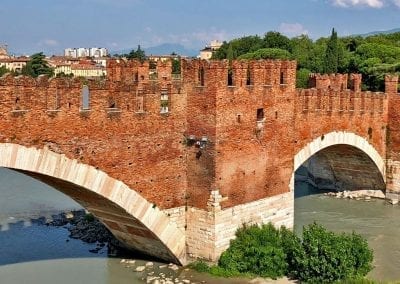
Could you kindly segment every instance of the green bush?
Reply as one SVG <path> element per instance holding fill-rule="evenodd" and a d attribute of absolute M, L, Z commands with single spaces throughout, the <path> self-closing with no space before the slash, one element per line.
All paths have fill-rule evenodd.
<path fill-rule="evenodd" d="M 303 239 L 298 238 L 291 230 L 282 227 L 278 229 L 271 224 L 260 226 L 245 226 L 236 232 L 236 239 L 232 240 L 229 247 L 221 256 L 217 266 L 209 266 L 203 262 L 195 262 L 190 266 L 200 272 L 207 272 L 213 275 L 222 277 L 243 276 L 256 276 L 276 278 L 286 275 L 310 283 L 328 283 L 352 279 L 360 281 L 372 268 L 371 263 L 374 256 L 365 239 L 355 233 L 349 234 L 337 234 L 329 231 L 315 223 L 303 228 Z"/>
<path fill-rule="evenodd" d="M 233 275 L 247 273 L 264 277 L 276 278 L 283 276 L 287 273 L 288 265 L 286 258 L 286 254 L 283 245 L 281 231 L 271 224 L 270 224 L 259 227 L 255 225 L 248 227 L 244 227 L 238 230 L 236 234 L 237 238 L 231 241 L 230 247 L 221 256 L 218 263 L 220 267 L 232 273 Z"/>
<path fill-rule="evenodd" d="M 303 229 L 303 238 L 302 242 L 303 252 L 299 251 L 293 253 L 295 257 L 292 264 L 293 269 L 291 273 L 295 278 L 312 283 L 322 283 L 348 279 L 358 279 L 364 277 L 372 268 L 371 264 L 373 258 L 373 254 L 365 239 L 355 233 L 349 234 L 337 234 L 328 231 L 321 226 L 314 223 Z"/>

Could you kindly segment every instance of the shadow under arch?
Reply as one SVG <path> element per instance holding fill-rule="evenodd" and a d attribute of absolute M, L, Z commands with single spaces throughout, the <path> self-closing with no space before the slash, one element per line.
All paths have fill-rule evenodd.
<path fill-rule="evenodd" d="M 294 192 L 295 180 L 295 173 L 297 169 L 313 156 L 322 155 L 329 160 L 336 162 L 342 159 L 344 164 L 346 161 L 345 155 L 348 155 L 347 159 L 347 164 L 349 160 L 362 157 L 359 161 L 365 164 L 365 166 L 372 170 L 371 177 L 378 179 L 379 186 L 384 188 L 375 188 L 385 190 L 386 174 L 386 165 L 384 160 L 370 143 L 364 138 L 353 133 L 340 131 L 341 132 L 331 132 L 315 139 L 300 150 L 294 157 L 294 168 L 291 176 L 289 188 L 291 192 Z M 346 166 L 342 166 L 340 170 L 344 172 L 343 176 L 353 170 L 351 163 Z M 335 170 L 331 162 L 329 166 Z M 337 155 L 342 155 L 341 157 Z"/>
<path fill-rule="evenodd" d="M 186 264 L 186 249 L 184 233 L 160 210 L 122 182 L 93 167 L 68 158 L 64 155 L 55 153 L 47 149 L 39 149 L 3 142 L 0 146 L 0 167 L 8 168 L 25 174 L 41 181 L 55 188 L 75 200 L 92 213 L 113 233 L 115 237 L 128 247 L 170 262 L 181 264 Z"/>

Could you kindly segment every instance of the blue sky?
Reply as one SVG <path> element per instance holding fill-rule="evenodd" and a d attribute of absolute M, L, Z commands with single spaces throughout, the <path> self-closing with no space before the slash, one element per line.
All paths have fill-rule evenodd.
<path fill-rule="evenodd" d="M 329 35 L 333 26 L 338 32 L 339 36 L 400 28 L 400 0 L 223 0 L 71 0 L 0 0 L 0 43 L 7 43 L 10 51 L 21 54 L 31 54 L 38 51 L 43 51 L 48 54 L 61 54 L 64 48 L 98 46 L 114 50 L 119 50 L 135 47 L 140 43 L 144 48 L 165 43 L 178 43 L 192 49 L 199 49 L 212 39 L 227 40 L 240 36 L 257 34 L 261 35 L 270 30 L 280 31 L 290 37 L 306 33 L 313 39 Z"/>

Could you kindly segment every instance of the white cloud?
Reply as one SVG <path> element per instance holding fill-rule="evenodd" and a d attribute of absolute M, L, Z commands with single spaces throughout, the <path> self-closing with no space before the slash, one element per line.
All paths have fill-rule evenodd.
<path fill-rule="evenodd" d="M 341 7 L 355 7 L 364 6 L 374 8 L 382 8 L 384 5 L 385 4 L 383 0 L 332 0 L 333 5 Z M 398 0 L 393 0 L 396 1 L 400 1 Z"/>
<path fill-rule="evenodd" d="M 305 29 L 302 24 L 296 23 L 281 23 L 278 31 L 289 36 L 296 36 L 304 34 L 308 34 L 308 30 Z"/>
<path fill-rule="evenodd" d="M 45 40 L 41 40 L 38 44 L 40 46 L 52 46 L 50 47 L 58 46 L 59 44 L 59 42 L 57 40 L 53 39 L 43 39 Z"/>
<path fill-rule="evenodd" d="M 392 0 L 392 1 L 396 6 L 400 8 L 400 0 Z"/>

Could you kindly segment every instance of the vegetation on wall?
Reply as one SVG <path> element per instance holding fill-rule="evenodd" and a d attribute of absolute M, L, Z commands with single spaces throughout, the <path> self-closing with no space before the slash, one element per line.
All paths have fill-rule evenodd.
<path fill-rule="evenodd" d="M 235 239 L 231 241 L 230 246 L 221 256 L 217 266 L 209 266 L 203 262 L 198 262 L 192 265 L 193 268 L 219 276 L 257 276 L 275 278 L 287 276 L 309 283 L 330 283 L 341 280 L 362 279 L 372 268 L 373 254 L 365 239 L 355 233 L 349 234 L 337 234 L 329 231 L 315 223 L 303 228 L 303 235 L 301 239 L 285 227 L 278 229 L 271 224 L 260 226 L 246 226 L 238 230 Z"/>
<path fill-rule="evenodd" d="M 389 73 L 400 73 L 400 33 L 371 35 L 366 37 L 356 36 L 339 37 L 334 28 L 329 38 L 320 38 L 314 41 L 306 35 L 302 35 L 291 39 L 277 32 L 267 32 L 264 37 L 256 36 L 247 36 L 229 41 L 230 42 L 224 42 L 220 49 L 213 55 L 213 59 L 260 59 L 264 58 L 279 59 L 290 59 L 297 60 L 298 66 L 297 87 L 307 87 L 307 79 L 309 73 L 361 73 L 363 77 L 363 89 L 374 91 L 383 91 L 384 85 L 384 74 Z"/>

